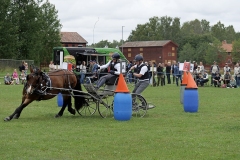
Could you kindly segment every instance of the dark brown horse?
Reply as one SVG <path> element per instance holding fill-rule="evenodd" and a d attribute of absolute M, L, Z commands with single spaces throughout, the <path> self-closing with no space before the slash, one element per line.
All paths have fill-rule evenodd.
<path fill-rule="evenodd" d="M 56 117 L 61 117 L 66 107 L 67 106 L 68 106 L 68 110 L 71 114 L 75 115 L 75 111 L 72 107 L 71 98 L 71 96 L 73 96 L 75 101 L 75 109 L 79 110 L 84 104 L 85 103 L 85 99 L 81 96 L 82 92 L 78 92 L 75 90 L 82 91 L 80 82 L 79 81 L 77 77 L 73 72 L 66 70 L 57 70 L 50 72 L 46 74 L 40 70 L 30 67 L 31 74 L 27 75 L 27 81 L 23 89 L 22 94 L 22 102 L 20 106 L 9 116 L 4 119 L 4 121 L 9 121 L 14 118 L 17 119 L 19 118 L 23 109 L 29 104 L 34 101 L 46 100 L 50 99 L 54 97 L 59 93 L 62 93 L 63 97 L 63 105 L 61 109 L 55 116 Z"/>

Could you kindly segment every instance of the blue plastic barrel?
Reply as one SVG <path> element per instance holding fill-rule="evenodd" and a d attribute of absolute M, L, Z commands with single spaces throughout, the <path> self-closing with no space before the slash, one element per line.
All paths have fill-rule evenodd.
<path fill-rule="evenodd" d="M 63 97 L 61 93 L 60 92 L 57 96 L 57 103 L 59 107 L 62 107 L 63 105 Z"/>
<path fill-rule="evenodd" d="M 181 84 L 180 91 L 180 103 L 183 104 L 184 98 L 184 93 L 186 85 L 187 84 Z"/>
<path fill-rule="evenodd" d="M 197 112 L 198 110 L 199 102 L 198 93 L 198 89 L 196 88 L 185 88 L 184 95 L 184 103 L 183 101 L 184 107 L 184 111 L 187 112 Z"/>
<path fill-rule="evenodd" d="M 126 121 L 131 119 L 132 115 L 132 97 L 130 93 L 116 93 L 114 97 L 114 109 L 113 107 L 114 113 L 114 118 L 117 120 L 122 121 Z"/>

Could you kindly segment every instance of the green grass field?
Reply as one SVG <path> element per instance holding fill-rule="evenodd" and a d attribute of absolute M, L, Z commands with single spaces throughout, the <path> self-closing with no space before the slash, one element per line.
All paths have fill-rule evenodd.
<path fill-rule="evenodd" d="M 105 160 L 118 159 L 137 159 L 150 160 L 154 159 L 173 160 L 181 159 L 186 160 L 207 160 L 214 160 L 218 159 L 227 160 L 240 159 L 240 124 L 239 89 L 226 89 L 211 87 L 202 87 L 198 88 L 199 98 L 199 109 L 197 113 L 188 113 L 184 112 L 182 103 L 180 105 L 180 88 L 173 84 L 162 87 L 148 87 L 143 94 L 146 100 L 155 104 L 156 108 L 148 111 L 147 115 L 143 118 L 138 118 L 134 117 L 127 121 L 118 121 L 113 118 L 102 119 L 98 113 L 90 117 L 82 117 L 78 115 L 73 116 L 66 110 L 62 118 L 54 118 L 55 114 L 61 109 L 57 107 L 56 98 L 47 101 L 33 102 L 23 110 L 21 117 L 8 122 L 2 121 L 6 116 L 10 115 L 21 102 L 21 95 L 22 85 L 7 86 L 2 84 L 0 86 L 0 102 L 1 100 L 0 123 L 0 142 L 1 146 L 0 153 L 0 159 L 69 159 L 101 159 Z"/>

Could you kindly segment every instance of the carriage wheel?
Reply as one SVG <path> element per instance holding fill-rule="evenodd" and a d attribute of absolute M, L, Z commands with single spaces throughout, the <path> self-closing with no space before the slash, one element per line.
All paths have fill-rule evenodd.
<path fill-rule="evenodd" d="M 136 94 L 132 94 L 132 99 L 133 103 L 132 108 L 132 115 L 136 117 L 144 117 L 146 115 L 148 107 L 147 108 L 147 103 L 145 99 L 140 95 Z"/>
<path fill-rule="evenodd" d="M 103 98 L 99 100 L 98 103 L 98 111 L 101 117 L 105 118 L 109 117 L 113 117 L 113 103 L 112 96 L 108 96 L 104 97 L 101 97 Z"/>
<path fill-rule="evenodd" d="M 88 104 L 86 104 L 81 108 L 78 110 L 76 111 L 82 116 L 90 116 L 94 114 L 96 112 L 97 108 L 97 101 L 92 98 L 88 98 L 90 99 L 86 99 L 87 103 Z"/>

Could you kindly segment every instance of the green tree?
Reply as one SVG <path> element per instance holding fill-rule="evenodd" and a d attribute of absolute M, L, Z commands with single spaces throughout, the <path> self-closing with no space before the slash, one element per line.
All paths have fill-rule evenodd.
<path fill-rule="evenodd" d="M 226 31 L 224 24 L 222 24 L 219 20 L 219 22 L 211 27 L 211 31 L 212 35 L 218 39 L 220 41 L 221 41 L 225 40 L 226 36 L 225 32 L 226 33 L 225 29 Z"/>
<path fill-rule="evenodd" d="M 233 46 L 231 55 L 232 55 L 233 62 L 237 62 L 240 61 L 240 39 L 233 41 Z"/>
<path fill-rule="evenodd" d="M 48 0 L 44 1 L 45 0 L 1 0 L 0 3 L 0 57 L 3 58 L 26 59 L 32 59 L 38 64 L 43 61 L 49 61 L 52 56 L 52 47 L 60 45 L 60 32 L 61 26 L 60 22 L 57 17 L 57 12 L 54 5 L 50 4 Z"/>
<path fill-rule="evenodd" d="M 225 40 L 230 43 L 232 43 L 236 38 L 236 33 L 233 26 L 231 25 L 225 28 L 225 30 L 226 34 L 225 32 Z"/>
<path fill-rule="evenodd" d="M 195 50 L 191 45 L 192 44 L 188 43 L 184 45 L 182 50 L 179 52 L 179 59 L 177 59 L 181 62 L 188 61 L 192 61 L 194 60 Z"/>
<path fill-rule="evenodd" d="M 206 64 L 206 62 L 205 58 L 207 50 L 209 43 L 205 42 L 201 42 L 203 43 L 199 43 L 196 48 L 195 51 L 194 59 L 193 60 L 197 62 L 203 62 L 203 64 Z"/>
<path fill-rule="evenodd" d="M 0 58 L 17 58 L 17 48 L 18 44 L 17 40 L 17 36 L 16 34 L 18 30 L 18 25 L 17 27 L 14 23 L 13 24 L 14 20 L 12 17 L 14 14 L 14 6 L 12 5 L 10 0 L 1 0 L 0 3 Z"/>
<path fill-rule="evenodd" d="M 226 58 L 227 54 L 225 50 L 222 48 L 222 44 L 218 39 L 214 38 L 213 42 L 208 44 L 205 57 L 206 64 L 211 64 L 214 62 L 212 61 L 217 61 L 218 63 L 222 63 Z"/>

